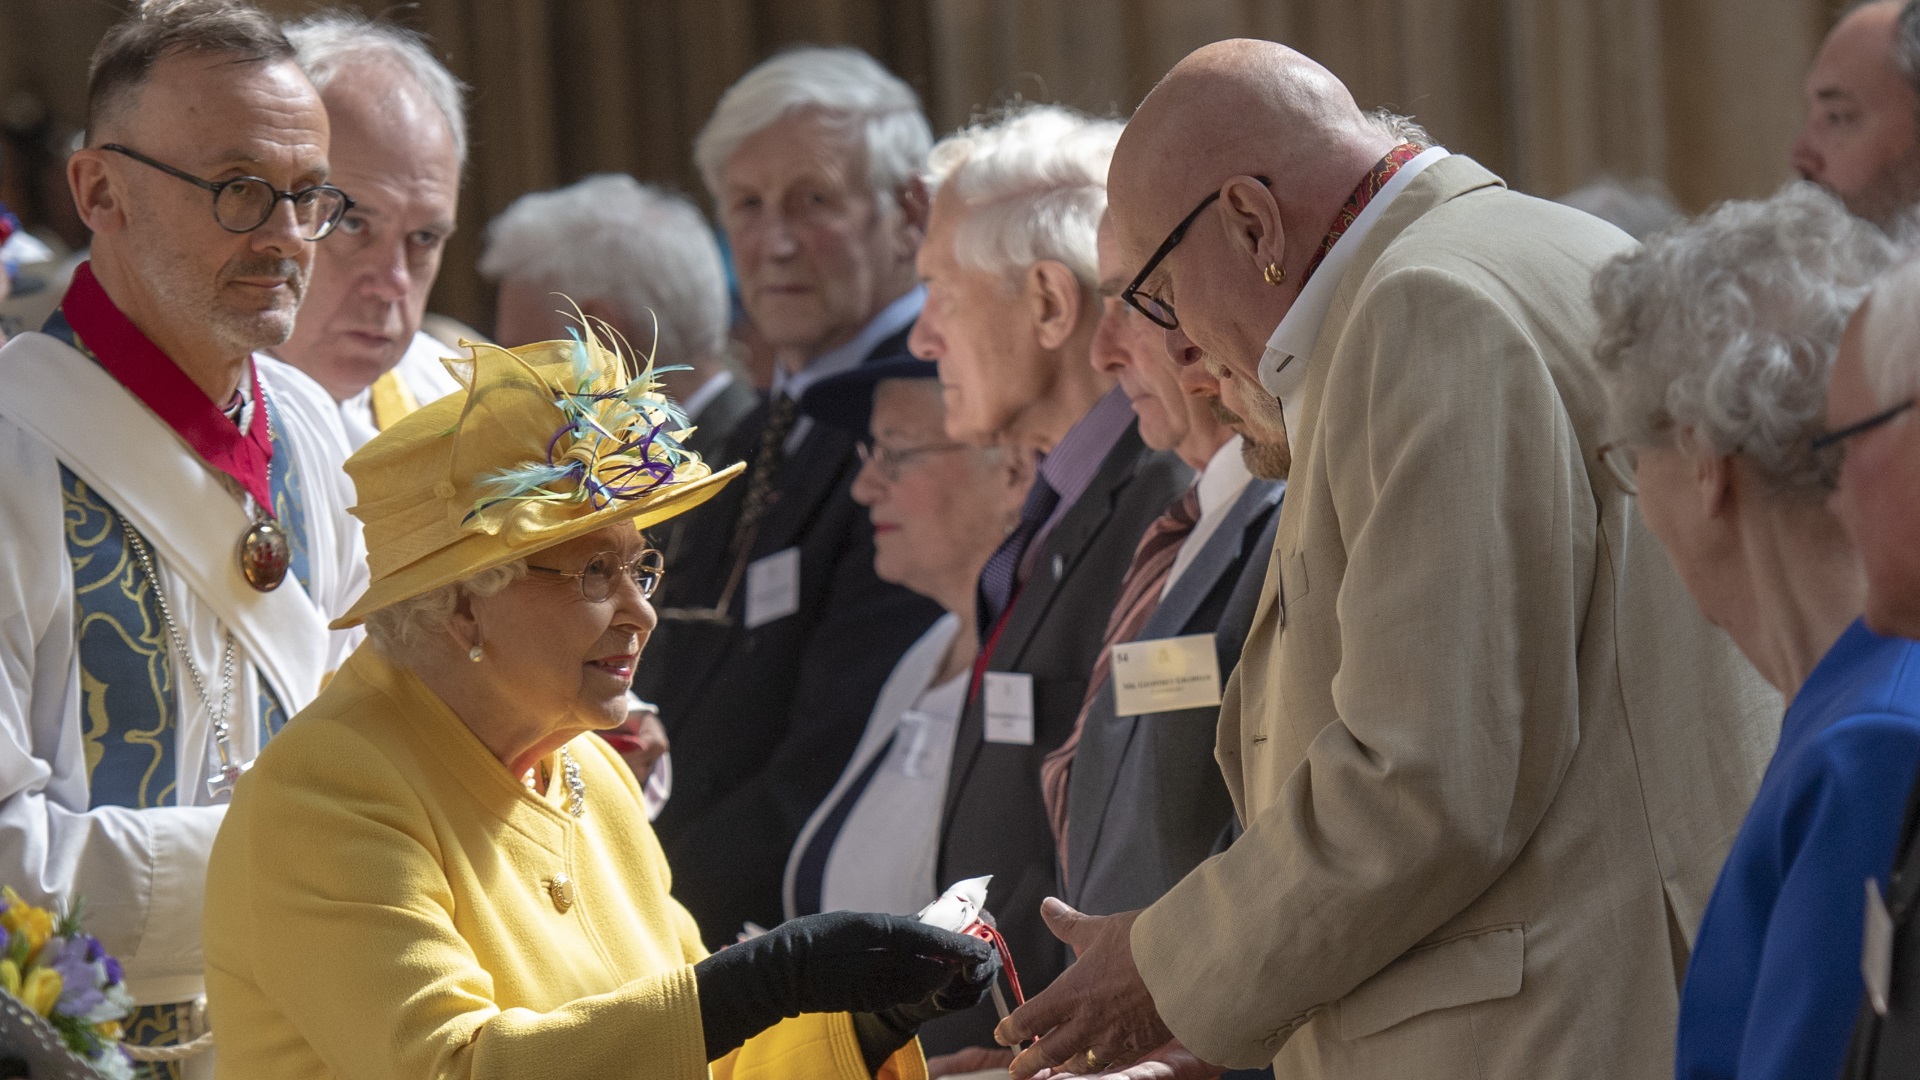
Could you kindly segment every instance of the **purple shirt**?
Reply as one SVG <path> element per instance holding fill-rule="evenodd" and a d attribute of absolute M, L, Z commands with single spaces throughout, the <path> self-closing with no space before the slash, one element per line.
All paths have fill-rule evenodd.
<path fill-rule="evenodd" d="M 1059 496 L 1055 509 L 1033 538 L 1022 558 L 1019 577 L 1022 582 L 1026 581 L 1052 530 L 1085 492 L 1107 456 L 1136 418 L 1125 392 L 1116 385 L 1084 414 L 1051 450 L 1040 457 L 1037 474 L 1046 480 Z"/>

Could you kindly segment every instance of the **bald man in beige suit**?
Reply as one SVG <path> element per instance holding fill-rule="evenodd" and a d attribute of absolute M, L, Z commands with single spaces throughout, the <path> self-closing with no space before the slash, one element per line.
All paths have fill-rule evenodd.
<path fill-rule="evenodd" d="M 1135 302 L 1164 325 L 1177 359 L 1206 362 L 1286 425 L 1294 459 L 1263 600 L 1221 711 L 1216 753 L 1246 834 L 1143 912 L 1097 919 L 1051 906 L 1049 921 L 1080 952 L 1077 965 L 1000 1027 L 1001 1041 L 1045 1034 L 1015 1062 L 1016 1078 L 1055 1062 L 1086 1073 L 1151 1054 L 1177 1075 L 1271 1062 L 1281 1078 L 1648 1078 L 1670 1076 L 1678 986 L 1699 915 L 1770 750 L 1780 705 L 1720 632 L 1702 622 L 1660 549 L 1598 459 L 1606 408 L 1588 356 L 1596 326 L 1588 295 L 1592 271 L 1632 241 L 1593 217 L 1513 193 L 1478 163 L 1429 146 L 1411 127 L 1361 113 L 1338 81 L 1309 60 L 1270 42 L 1221 42 L 1183 60 L 1139 109 L 1115 155 L 1109 189 L 1123 247 L 1143 270 Z"/>

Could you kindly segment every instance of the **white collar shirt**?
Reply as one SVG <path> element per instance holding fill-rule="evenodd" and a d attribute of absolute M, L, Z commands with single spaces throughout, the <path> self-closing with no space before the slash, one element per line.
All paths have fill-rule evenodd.
<path fill-rule="evenodd" d="M 680 403 L 680 408 L 690 422 L 696 422 L 699 415 L 735 381 L 736 377 L 732 371 L 723 368 L 708 379 L 697 389 Z"/>
<path fill-rule="evenodd" d="M 883 341 L 905 329 L 918 317 L 925 303 L 926 293 L 924 286 L 917 285 L 882 309 L 855 337 L 815 358 L 798 372 L 789 372 L 785 367 L 776 365 L 770 391 L 775 398 L 784 394 L 798 401 L 811 386 L 823 379 L 855 368 Z M 797 419 L 784 445 L 785 453 L 792 454 L 812 430 L 812 417 L 803 415 Z"/>
<path fill-rule="evenodd" d="M 1320 336 L 1324 320 L 1349 264 L 1364 244 L 1368 234 L 1393 201 L 1423 170 L 1451 154 L 1437 145 L 1422 152 L 1397 170 L 1370 200 L 1313 273 L 1269 339 L 1258 369 L 1262 386 L 1280 401 L 1286 422 L 1289 446 L 1292 450 L 1298 424 L 1299 392 L 1305 381 L 1307 362 Z"/>

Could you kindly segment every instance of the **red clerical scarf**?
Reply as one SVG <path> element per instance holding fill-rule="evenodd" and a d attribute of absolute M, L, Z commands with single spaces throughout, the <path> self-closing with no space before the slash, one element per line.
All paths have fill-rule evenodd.
<path fill-rule="evenodd" d="M 248 373 L 256 414 L 246 433 L 214 403 L 188 375 L 121 312 L 98 282 L 87 261 L 77 265 L 60 309 L 81 345 L 105 370 L 187 442 L 206 463 L 235 479 L 269 517 L 273 513 L 269 476 L 272 447 L 257 373 L 249 363 Z"/>

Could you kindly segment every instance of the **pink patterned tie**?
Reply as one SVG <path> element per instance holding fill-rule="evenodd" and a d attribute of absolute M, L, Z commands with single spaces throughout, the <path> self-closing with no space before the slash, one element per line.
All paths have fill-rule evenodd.
<path fill-rule="evenodd" d="M 1164 586 L 1181 546 L 1196 525 L 1200 512 L 1197 483 L 1148 527 L 1123 578 L 1119 598 L 1110 618 L 1073 731 L 1060 747 L 1045 757 L 1040 768 L 1040 782 L 1064 882 L 1067 847 L 1067 800 L 1071 768 L 1089 708 L 1108 682 L 1111 672 L 1111 646 L 1134 640 L 1157 608 Z"/>

